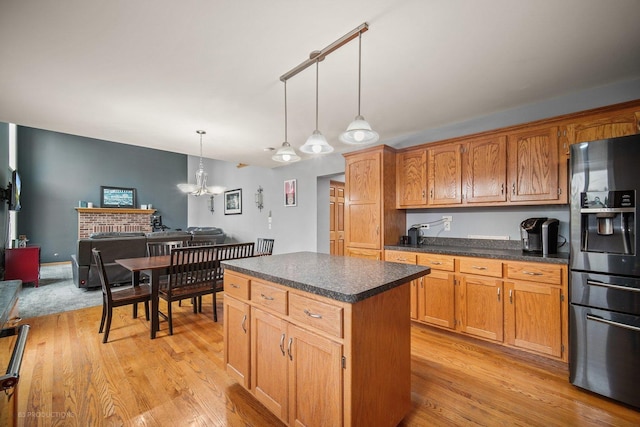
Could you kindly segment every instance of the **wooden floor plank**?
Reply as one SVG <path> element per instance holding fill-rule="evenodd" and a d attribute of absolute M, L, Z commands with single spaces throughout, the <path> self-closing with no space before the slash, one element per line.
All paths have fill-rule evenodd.
<path fill-rule="evenodd" d="M 205 298 L 202 313 L 194 314 L 190 304 L 174 305 L 174 336 L 169 336 L 166 322 L 162 321 L 157 340 L 149 340 L 149 323 L 144 318 L 141 306 L 139 319 L 132 319 L 130 306 L 116 309 L 108 344 L 104 344 L 98 331 L 101 309 L 97 307 L 24 320 L 31 328 L 21 372 L 19 395 L 19 425 L 30 426 L 50 425 L 223 426 L 282 426 L 281 422 L 260 404 L 245 390 L 226 375 L 223 361 L 222 298 L 218 298 L 218 323 L 213 323 L 211 298 Z M 400 426 L 459 426 L 463 425 L 556 426 L 640 426 L 640 411 L 573 387 L 569 382 L 566 365 L 436 329 L 412 325 L 412 409 Z"/>

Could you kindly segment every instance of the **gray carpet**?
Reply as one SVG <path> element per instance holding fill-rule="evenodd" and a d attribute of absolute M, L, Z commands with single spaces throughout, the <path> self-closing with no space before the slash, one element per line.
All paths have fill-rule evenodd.
<path fill-rule="evenodd" d="M 18 302 L 19 316 L 24 319 L 79 309 L 94 306 L 102 305 L 102 294 L 99 288 L 90 290 L 77 288 L 73 283 L 71 265 L 70 264 L 60 264 L 42 265 L 40 269 L 40 275 L 39 288 L 32 283 L 24 283 Z"/>

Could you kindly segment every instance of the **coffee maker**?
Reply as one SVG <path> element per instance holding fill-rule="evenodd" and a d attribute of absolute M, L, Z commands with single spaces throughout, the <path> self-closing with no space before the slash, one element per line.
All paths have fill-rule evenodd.
<path fill-rule="evenodd" d="M 523 221 L 520 225 L 523 252 L 542 253 L 543 255 L 556 254 L 558 247 L 558 234 L 559 220 L 552 218 L 541 217 L 543 218 L 529 218 Z"/>

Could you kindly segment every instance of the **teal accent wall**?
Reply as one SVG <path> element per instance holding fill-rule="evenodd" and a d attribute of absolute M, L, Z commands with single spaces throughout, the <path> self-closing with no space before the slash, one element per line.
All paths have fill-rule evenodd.
<path fill-rule="evenodd" d="M 76 251 L 78 234 L 77 207 L 80 200 L 93 202 L 96 207 L 100 206 L 100 185 L 137 188 L 137 204 L 152 204 L 162 217 L 163 223 L 173 229 L 183 229 L 187 227 L 187 196 L 179 191 L 176 185 L 187 180 L 187 155 L 38 129 L 19 126 L 17 133 L 18 151 L 18 169 L 22 182 L 22 210 L 17 214 L 18 234 L 26 235 L 30 244 L 41 245 L 41 263 L 69 261 Z"/>

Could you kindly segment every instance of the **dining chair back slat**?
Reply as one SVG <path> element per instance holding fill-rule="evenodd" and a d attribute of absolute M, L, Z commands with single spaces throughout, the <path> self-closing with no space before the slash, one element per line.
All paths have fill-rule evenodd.
<path fill-rule="evenodd" d="M 274 243 L 274 239 L 262 238 L 258 238 L 256 243 L 255 252 L 255 256 L 265 256 L 272 255 Z"/>

